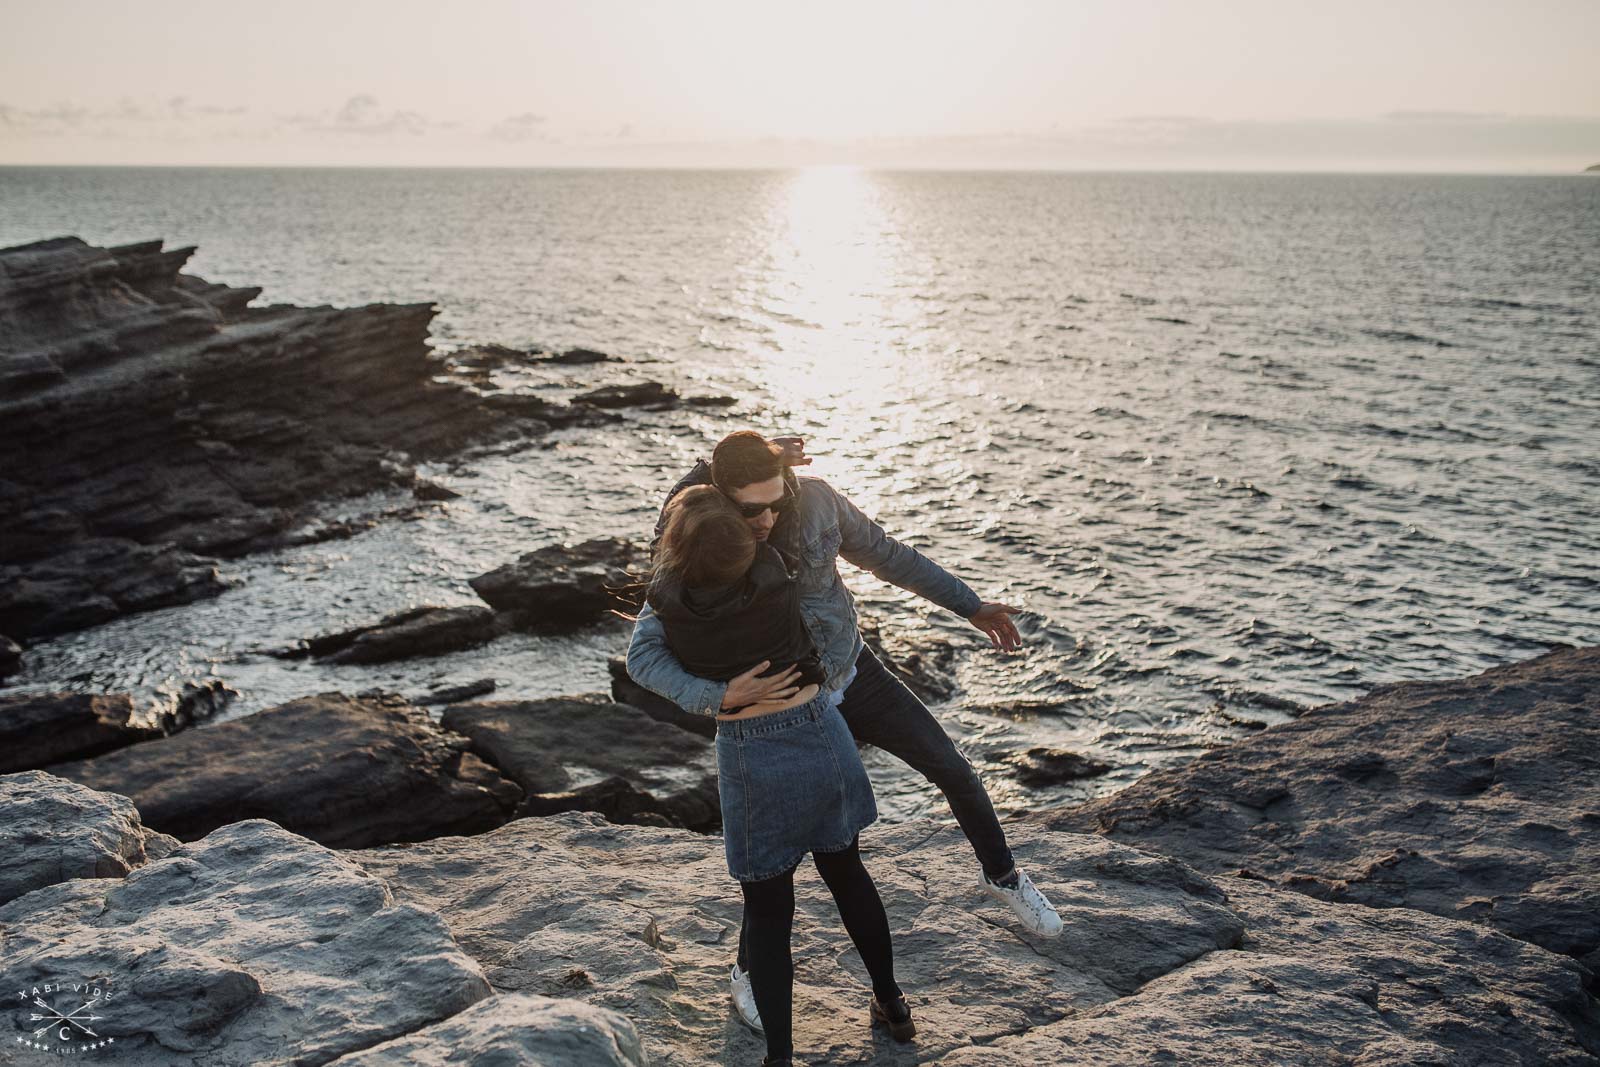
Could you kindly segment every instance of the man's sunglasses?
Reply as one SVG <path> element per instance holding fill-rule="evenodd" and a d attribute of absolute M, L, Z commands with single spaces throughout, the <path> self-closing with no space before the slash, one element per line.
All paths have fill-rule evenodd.
<path fill-rule="evenodd" d="M 784 495 L 776 501 L 769 503 L 743 503 L 736 501 L 732 501 L 744 519 L 755 519 L 770 508 L 776 516 L 781 515 L 794 505 L 795 496 L 786 485 Z"/>

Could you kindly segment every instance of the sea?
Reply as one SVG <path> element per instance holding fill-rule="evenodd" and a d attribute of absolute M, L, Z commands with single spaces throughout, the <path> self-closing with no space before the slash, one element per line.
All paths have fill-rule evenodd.
<path fill-rule="evenodd" d="M 906 648 L 952 646 L 956 695 L 933 706 L 1008 814 L 1092 797 L 1322 703 L 1351 699 L 1380 684 L 1463 676 L 1564 645 L 1600 643 L 1600 177 L 1386 175 L 772 171 L 0 168 L 0 247 L 68 234 L 102 245 L 154 239 L 196 248 L 188 270 L 216 282 L 264 288 L 258 304 L 434 303 L 433 345 L 602 349 L 627 362 L 549 372 L 506 367 L 496 384 L 560 396 L 609 382 L 660 380 L 687 394 L 733 395 L 736 407 L 647 413 L 422 467 L 460 498 L 376 523 L 358 536 L 223 563 L 233 588 L 215 600 L 134 616 L 34 645 L 12 690 L 128 691 L 153 706 L 214 680 L 238 692 L 223 717 L 242 716 L 307 693 L 387 688 L 408 694 L 493 677 L 498 700 L 607 690 L 607 661 L 627 646 L 623 622 L 564 636 L 511 635 L 474 651 L 383 666 L 327 666 L 270 656 L 306 637 L 367 623 L 412 605 L 477 603 L 467 579 L 549 543 L 618 534 L 646 538 L 667 488 L 729 430 L 804 436 L 811 467 L 889 531 L 964 578 L 984 597 L 1022 608 L 1023 654 L 999 655 L 966 622 L 843 564 L 864 611 Z M 930 786 L 879 752 L 868 761 L 889 818 L 949 814 Z M 1112 764 L 1100 777 L 1034 789 L 1010 771 L 1017 754 L 1039 747 L 1074 751 Z M 410 499 L 385 493 L 327 503 L 326 518 L 404 513 Z"/>

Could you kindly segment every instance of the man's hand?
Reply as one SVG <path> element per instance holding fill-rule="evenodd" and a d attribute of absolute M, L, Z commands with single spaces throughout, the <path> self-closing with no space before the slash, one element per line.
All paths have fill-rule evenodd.
<path fill-rule="evenodd" d="M 797 436 L 771 437 L 770 443 L 780 446 L 784 451 L 783 462 L 789 466 L 800 466 L 812 464 L 812 458 L 805 456 L 805 439 Z"/>
<path fill-rule="evenodd" d="M 770 661 L 763 661 L 729 681 L 721 705 L 724 711 L 760 703 L 780 703 L 797 693 L 799 688 L 795 683 L 800 676 L 797 666 L 792 666 L 787 670 L 769 677 L 757 678 L 759 674 L 770 666 Z"/>
<path fill-rule="evenodd" d="M 968 617 L 968 622 L 988 635 L 995 649 L 1003 651 L 1017 650 L 1021 647 L 1020 634 L 1009 616 L 1020 613 L 1021 609 L 1004 604 L 984 602 L 974 614 Z"/>

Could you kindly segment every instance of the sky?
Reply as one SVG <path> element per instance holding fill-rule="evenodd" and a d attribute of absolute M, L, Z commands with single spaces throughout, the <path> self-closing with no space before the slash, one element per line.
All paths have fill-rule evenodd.
<path fill-rule="evenodd" d="M 1050 2 L 675 0 L 571 0 L 298 0 L 252 1 L 0 0 L 0 164 L 420 166 L 605 166 L 758 167 L 830 164 L 913 168 L 1573 172 L 1600 161 L 1600 0 L 1339 0 L 1054 0 Z"/>

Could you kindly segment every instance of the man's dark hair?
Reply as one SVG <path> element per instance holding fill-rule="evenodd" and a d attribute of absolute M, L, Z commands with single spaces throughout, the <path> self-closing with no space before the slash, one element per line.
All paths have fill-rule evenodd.
<path fill-rule="evenodd" d="M 741 430 L 730 434 L 717 444 L 712 455 L 712 482 L 724 492 L 732 493 L 752 484 L 780 476 L 784 469 L 782 448 L 769 442 L 759 433 L 749 430 Z"/>

